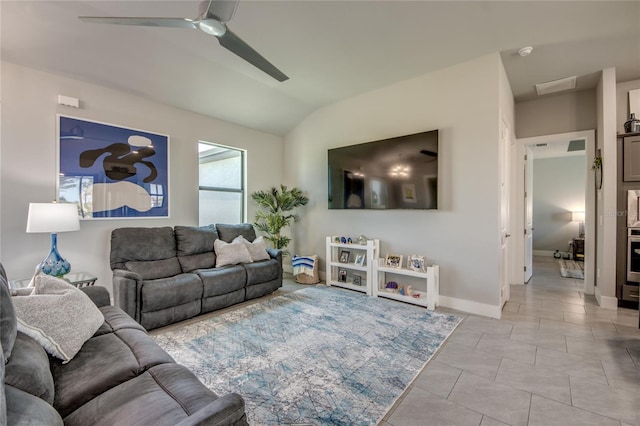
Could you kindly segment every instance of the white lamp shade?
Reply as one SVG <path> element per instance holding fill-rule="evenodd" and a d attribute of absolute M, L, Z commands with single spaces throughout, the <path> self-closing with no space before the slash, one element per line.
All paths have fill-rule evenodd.
<path fill-rule="evenodd" d="M 30 203 L 29 208 L 26 233 L 55 233 L 72 231 L 76 231 L 80 229 L 78 212 L 76 204 L 64 203 Z"/>
<path fill-rule="evenodd" d="M 584 222 L 585 220 L 585 212 L 583 211 L 576 211 L 572 212 L 572 221 L 575 222 Z"/>

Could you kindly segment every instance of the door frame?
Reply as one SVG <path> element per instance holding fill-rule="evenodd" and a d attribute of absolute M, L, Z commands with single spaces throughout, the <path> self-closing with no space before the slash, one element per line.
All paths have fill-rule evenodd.
<path fill-rule="evenodd" d="M 585 187 L 585 266 L 584 292 L 591 295 L 595 293 L 595 269 L 596 261 L 595 257 L 596 237 L 596 192 L 594 182 L 594 176 L 589 159 L 594 158 L 596 142 L 594 130 L 579 131 L 516 139 L 515 147 L 514 165 L 511 176 L 514 184 L 511 193 L 512 225 L 513 244 L 512 269 L 512 284 L 524 284 L 524 272 L 525 259 L 524 246 L 525 242 L 524 227 L 524 154 L 526 145 L 581 139 L 585 139 L 586 172 Z"/>

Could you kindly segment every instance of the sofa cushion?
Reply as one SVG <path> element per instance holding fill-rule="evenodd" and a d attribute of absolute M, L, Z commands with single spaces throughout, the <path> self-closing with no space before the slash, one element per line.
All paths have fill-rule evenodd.
<path fill-rule="evenodd" d="M 0 343 L 5 361 L 9 359 L 17 334 L 17 321 L 15 312 L 10 295 L 5 270 L 0 262 Z"/>
<path fill-rule="evenodd" d="M 165 308 L 177 306 L 195 300 L 201 299 L 203 288 L 202 283 L 197 274 L 188 273 L 190 274 L 181 274 L 171 277 L 153 280 L 143 281 L 141 292 L 141 312 L 153 312 Z"/>
<path fill-rule="evenodd" d="M 258 262 L 243 265 L 247 273 L 247 286 L 263 283 L 273 280 L 278 278 L 280 273 L 280 266 L 276 260 L 272 259 L 265 261 Z"/>
<path fill-rule="evenodd" d="M 97 426 L 126 425 L 175 425 L 186 419 L 200 410 L 217 401 L 218 397 L 204 386 L 189 370 L 179 364 L 164 364 L 153 367 L 143 374 L 116 387 L 96 397 L 65 418 L 65 426 L 84 426 L 89 424 Z M 244 402 L 238 395 L 232 394 L 219 401 L 227 403 L 220 407 L 219 416 L 211 418 L 206 422 L 196 424 L 228 425 L 233 424 L 244 416 Z"/>
<path fill-rule="evenodd" d="M 151 367 L 158 364 L 174 362 L 172 358 L 155 343 L 145 332 L 134 329 L 122 329 L 111 333 L 94 337 L 87 341 L 81 351 L 68 364 L 63 364 L 56 360 L 51 361 L 51 369 L 55 385 L 55 393 L 54 406 L 64 417 L 91 399 L 124 382 L 138 376 Z"/>
<path fill-rule="evenodd" d="M 129 261 L 125 263 L 125 269 L 139 274 L 143 280 L 151 280 L 160 278 L 171 277 L 182 273 L 182 269 L 178 260 L 177 257 L 166 258 L 168 259 L 145 261 Z"/>
<path fill-rule="evenodd" d="M 12 386 L 5 386 L 5 391 L 7 415 L 6 425 L 41 426 L 62 426 L 63 422 L 60 415 L 50 404 L 39 398 Z"/>
<path fill-rule="evenodd" d="M 270 259 L 270 256 L 266 249 L 266 245 L 263 237 L 261 236 L 250 242 L 241 235 L 233 239 L 233 243 L 241 243 L 245 245 L 249 252 L 251 257 L 252 261 L 256 262 L 257 261 L 266 260 Z"/>
<path fill-rule="evenodd" d="M 16 296 L 12 297 L 18 320 L 18 329 L 38 341 L 48 353 L 66 362 L 73 358 L 85 342 L 97 331 L 104 321 L 102 313 L 86 294 L 64 280 L 40 273 L 35 276 L 35 286 L 31 295 L 27 296 Z"/>
<path fill-rule="evenodd" d="M 241 235 L 251 243 L 256 237 L 255 231 L 253 225 L 248 223 L 243 224 L 217 224 L 215 225 L 218 232 L 219 238 L 228 243 L 232 242 L 237 236 Z"/>
<path fill-rule="evenodd" d="M 133 227 L 131 228 L 119 228 L 112 231 L 111 238 L 111 242 L 110 263 L 111 269 L 124 269 L 127 261 L 146 261 L 173 258 L 177 256 L 176 243 L 173 228 L 169 227 L 154 227 L 150 228 L 144 227 Z"/>
<path fill-rule="evenodd" d="M 6 365 L 5 376 L 4 382 L 41 399 L 52 405 L 54 397 L 54 384 L 52 375 L 50 370 L 49 357 L 37 341 L 23 333 L 18 332 L 17 337 L 12 353 L 11 357 Z"/>
<path fill-rule="evenodd" d="M 174 229 L 177 244 L 178 256 L 183 272 L 191 272 L 197 269 L 214 267 L 216 258 L 215 253 L 213 248 L 214 242 L 219 237 L 214 225 L 209 225 L 200 227 L 175 226 Z"/>
<path fill-rule="evenodd" d="M 245 287 L 247 277 L 245 268 L 239 264 L 234 266 L 227 266 L 220 268 L 196 271 L 203 283 L 203 298 L 225 294 L 227 294 Z"/>
<path fill-rule="evenodd" d="M 244 263 L 251 263 L 252 261 L 250 253 L 244 244 L 239 242 L 235 243 L 227 243 L 221 240 L 216 240 L 214 244 L 216 255 L 216 267 L 221 267 L 229 265 L 234 265 Z"/>

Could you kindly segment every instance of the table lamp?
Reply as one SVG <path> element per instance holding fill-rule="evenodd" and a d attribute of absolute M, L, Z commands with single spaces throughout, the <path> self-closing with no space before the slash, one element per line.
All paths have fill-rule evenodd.
<path fill-rule="evenodd" d="M 57 232 L 63 232 L 76 231 L 80 229 L 78 212 L 76 204 L 64 203 L 30 203 L 29 207 L 26 233 L 51 233 L 51 248 L 47 257 L 40 263 L 39 268 L 46 274 L 59 277 L 68 273 L 71 267 L 68 261 L 61 257 L 57 249 Z"/>
<path fill-rule="evenodd" d="M 572 221 L 575 222 L 579 222 L 579 237 L 584 237 L 584 230 L 585 212 L 583 211 L 573 211 L 572 214 Z"/>

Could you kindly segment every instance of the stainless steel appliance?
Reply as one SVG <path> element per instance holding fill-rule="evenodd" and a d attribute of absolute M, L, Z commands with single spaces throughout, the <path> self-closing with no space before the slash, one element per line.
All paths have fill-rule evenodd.
<path fill-rule="evenodd" d="M 640 228 L 640 190 L 628 190 L 627 203 L 627 227 L 630 228 L 637 227 L 635 228 Z"/>

